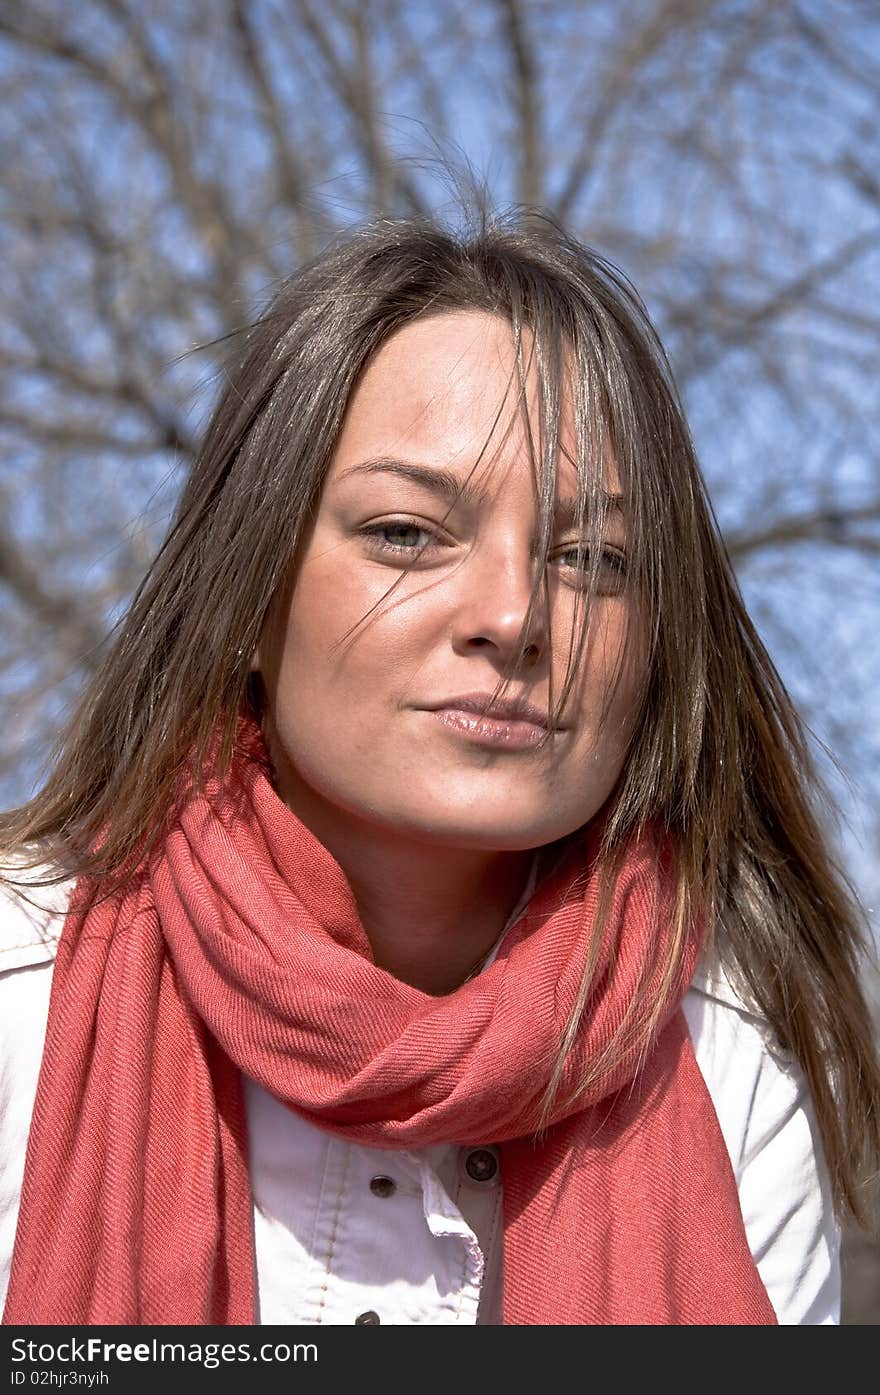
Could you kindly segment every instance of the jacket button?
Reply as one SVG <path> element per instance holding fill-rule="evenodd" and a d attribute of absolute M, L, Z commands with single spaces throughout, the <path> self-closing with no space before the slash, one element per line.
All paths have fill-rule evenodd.
<path fill-rule="evenodd" d="M 468 1151 L 465 1158 L 465 1170 L 468 1176 L 472 1181 L 485 1184 L 494 1181 L 499 1169 L 498 1159 L 494 1151 L 488 1148 L 476 1148 Z"/>
<path fill-rule="evenodd" d="M 372 1178 L 369 1185 L 371 1191 L 375 1196 L 385 1198 L 390 1197 L 396 1190 L 396 1183 L 393 1178 L 383 1175 L 379 1175 Z"/>
<path fill-rule="evenodd" d="M 380 1319 L 378 1314 L 374 1311 L 368 1310 L 358 1316 L 354 1321 L 354 1325 L 380 1325 Z"/>

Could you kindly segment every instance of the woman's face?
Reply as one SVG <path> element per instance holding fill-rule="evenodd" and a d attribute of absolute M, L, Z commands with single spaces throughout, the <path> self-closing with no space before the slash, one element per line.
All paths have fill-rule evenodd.
<path fill-rule="evenodd" d="M 523 411 L 509 387 L 515 361 L 511 329 L 505 320 L 479 311 L 433 316 L 401 329 L 379 350 L 353 395 L 315 517 L 303 542 L 293 585 L 274 607 L 256 655 L 267 699 L 267 729 L 280 793 L 295 811 L 307 805 L 323 824 L 359 819 L 399 837 L 474 849 L 521 850 L 553 841 L 586 823 L 605 802 L 620 772 L 644 678 L 640 625 L 619 585 L 618 563 L 627 550 L 624 518 L 618 507 L 609 509 L 602 588 L 594 601 L 583 662 L 557 732 L 543 749 L 534 748 L 534 728 L 474 733 L 476 718 L 454 715 L 456 698 L 491 695 L 514 650 L 530 597 L 538 519 Z M 528 655 L 503 697 L 524 699 L 545 714 L 564 680 L 579 585 L 574 527 L 561 516 L 549 572 L 550 634 L 543 605 L 531 624 Z M 576 496 L 576 470 L 560 459 L 557 502 Z M 448 481 L 466 482 L 472 492 L 449 512 Z M 619 485 L 610 463 L 602 484 L 613 495 Z M 403 567 L 421 545 L 428 544 L 389 595 Z M 534 383 L 528 408 L 537 440 Z M 572 428 L 563 423 L 562 441 L 571 453 Z"/>

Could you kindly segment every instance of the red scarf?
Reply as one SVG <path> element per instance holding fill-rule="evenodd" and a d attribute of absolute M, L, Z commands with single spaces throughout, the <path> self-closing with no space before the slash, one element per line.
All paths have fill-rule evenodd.
<path fill-rule="evenodd" d="M 505 1230 L 504 1322 L 511 1324 L 773 1324 L 776 1318 L 749 1252 L 730 1161 L 679 1005 L 700 948 L 694 934 L 682 982 L 664 989 L 655 975 L 664 1010 L 657 1034 L 574 1107 L 565 1100 L 618 1028 L 650 950 L 668 922 L 669 861 L 646 836 L 629 848 L 611 905 L 609 928 L 582 1024 L 566 1066 L 552 1124 L 537 1145 L 530 1136 L 562 1031 L 576 1000 L 596 911 L 598 869 L 594 849 L 583 839 L 539 885 L 490 968 L 449 996 L 433 998 L 375 966 L 347 879 L 336 861 L 275 795 L 259 730 L 245 719 L 228 780 L 184 801 L 160 846 L 119 894 L 92 906 L 84 879 L 77 887 L 59 944 L 4 1322 L 16 1324 L 250 1324 L 255 1318 L 255 1266 L 242 1071 L 313 1124 L 356 1143 L 409 1150 L 437 1143 L 500 1144 Z"/>

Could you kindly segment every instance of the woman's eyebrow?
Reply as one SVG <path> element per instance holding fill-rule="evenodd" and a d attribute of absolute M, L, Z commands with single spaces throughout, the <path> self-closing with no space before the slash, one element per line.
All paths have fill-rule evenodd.
<path fill-rule="evenodd" d="M 355 464 L 342 471 L 338 478 L 340 481 L 356 473 L 391 473 L 428 488 L 452 503 L 461 502 L 468 504 L 483 504 L 488 500 L 485 492 L 459 479 L 453 472 L 440 467 L 436 468 L 420 465 L 414 462 L 392 457 L 380 457 Z"/>
<path fill-rule="evenodd" d="M 460 503 L 480 506 L 488 501 L 485 491 L 460 479 L 455 473 L 440 467 L 429 467 L 410 461 L 393 457 L 378 457 L 347 467 L 338 477 L 339 482 L 355 474 L 391 473 L 427 488 L 453 504 Z M 577 522 L 578 513 L 577 498 L 565 497 L 557 500 L 556 513 L 558 524 L 566 528 Z M 605 492 L 604 499 L 608 510 L 621 510 L 623 495 Z"/>

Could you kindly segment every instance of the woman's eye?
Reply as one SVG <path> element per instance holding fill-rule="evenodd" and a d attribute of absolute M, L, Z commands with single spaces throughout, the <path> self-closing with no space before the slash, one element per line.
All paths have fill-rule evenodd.
<path fill-rule="evenodd" d="M 598 575 L 599 585 L 603 587 L 622 586 L 627 570 L 626 555 L 614 548 L 602 547 Z M 557 555 L 556 561 L 566 560 L 565 565 L 583 575 L 587 575 L 591 567 L 591 553 L 589 547 L 584 547 L 580 550 L 576 546 L 565 549 Z"/>
<path fill-rule="evenodd" d="M 394 521 L 367 525 L 358 531 L 368 539 L 371 546 L 382 552 L 399 556 L 420 554 L 436 540 L 435 535 L 420 524 L 409 521 Z"/>

